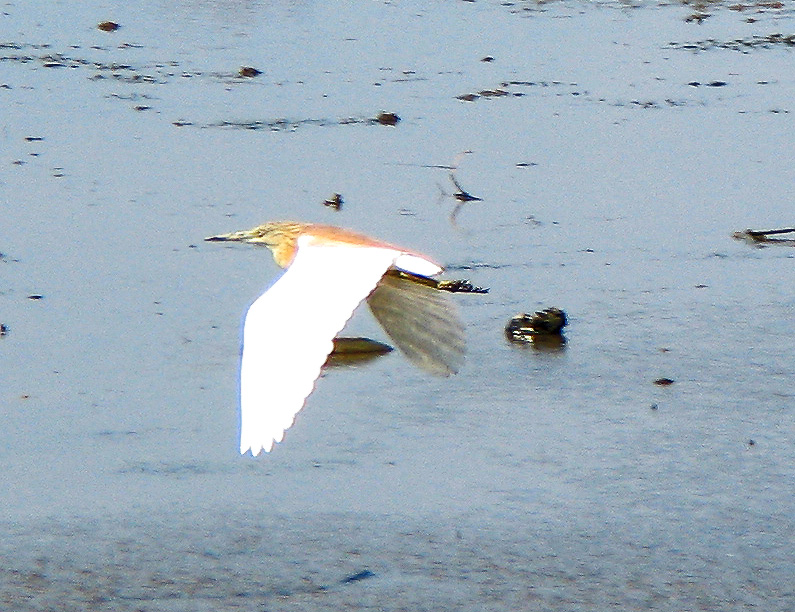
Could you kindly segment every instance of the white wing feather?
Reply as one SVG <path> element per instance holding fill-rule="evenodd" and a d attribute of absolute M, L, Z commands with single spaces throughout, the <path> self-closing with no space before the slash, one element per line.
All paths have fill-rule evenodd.
<path fill-rule="evenodd" d="M 333 348 L 333 338 L 344 326 L 359 303 L 367 297 L 401 252 L 391 249 L 334 244 L 330 245 L 316 244 L 302 237 L 298 240 L 299 249 L 290 267 L 248 310 L 244 324 L 241 366 L 241 454 L 250 449 L 255 457 L 261 450 L 270 451 L 275 442 L 280 442 L 310 393 L 325 361 Z"/>
<path fill-rule="evenodd" d="M 394 260 L 394 266 L 400 269 L 417 275 L 429 277 L 440 273 L 444 270 L 440 266 L 420 256 L 410 253 L 402 253 Z"/>

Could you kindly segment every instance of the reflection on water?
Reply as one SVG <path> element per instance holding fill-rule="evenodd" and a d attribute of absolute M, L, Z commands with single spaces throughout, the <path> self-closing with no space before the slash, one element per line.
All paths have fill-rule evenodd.
<path fill-rule="evenodd" d="M 111 10 L 93 3 L 5 6 L 0 88 L 6 120 L 0 133 L 4 208 L 0 234 L 0 423 L 0 498 L 3 504 L 0 597 L 12 609 L 218 609 L 258 604 L 305 609 L 575 609 L 789 609 L 793 520 L 793 254 L 789 248 L 753 249 L 729 237 L 737 228 L 789 228 L 792 204 L 782 195 L 793 182 L 791 59 L 785 39 L 794 24 L 790 5 L 705 6 L 610 3 L 485 3 L 150 3 Z M 340 224 L 436 256 L 448 269 L 490 293 L 453 296 L 467 325 L 468 357 L 459 375 L 443 381 L 424 376 L 393 352 L 362 367 L 327 369 L 290 432 L 289 442 L 255 461 L 237 454 L 239 320 L 279 270 L 261 252 L 213 248 L 200 240 L 222 226 L 250 226 L 275 217 Z M 506 320 L 551 305 L 567 312 L 565 351 L 522 350 L 504 339 Z M 455 179 L 479 200 L 455 210 L 448 165 L 464 150 Z M 348 332 L 388 342 L 369 316 L 356 316 Z M 275 124 L 294 121 L 291 130 L 210 129 L 210 124 Z M 396 126 L 339 121 L 383 112 L 401 116 Z M 321 203 L 332 193 L 344 193 L 345 207 L 338 213 Z M 236 76 L 242 65 L 263 71 L 255 79 Z M 96 30 L 104 19 L 122 24 L 115 33 Z"/>

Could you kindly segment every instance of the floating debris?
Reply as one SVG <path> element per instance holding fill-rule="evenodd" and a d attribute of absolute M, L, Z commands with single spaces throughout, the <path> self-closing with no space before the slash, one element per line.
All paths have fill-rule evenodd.
<path fill-rule="evenodd" d="M 784 3 L 779 0 L 756 0 L 749 3 L 738 3 L 727 6 L 729 10 L 741 12 L 747 10 L 762 11 L 759 9 L 780 9 L 784 7 Z"/>
<path fill-rule="evenodd" d="M 675 381 L 673 379 L 662 377 L 664 378 L 655 379 L 654 384 L 660 386 L 668 386 L 673 385 Z"/>
<path fill-rule="evenodd" d="M 373 572 L 369 570 L 364 570 L 351 575 L 346 577 L 340 580 L 340 584 L 345 584 L 359 581 L 370 578 L 376 576 Z"/>
<path fill-rule="evenodd" d="M 532 315 L 526 313 L 520 314 L 511 319 L 506 327 L 506 331 L 510 331 L 513 334 L 522 334 L 526 335 L 547 333 L 545 334 L 561 334 L 563 328 L 567 323 L 567 318 L 564 311 L 558 308 L 552 307 L 537 312 Z"/>
<path fill-rule="evenodd" d="M 375 118 L 376 122 L 382 125 L 395 126 L 401 119 L 397 114 L 389 112 L 380 112 Z"/>
<path fill-rule="evenodd" d="M 263 72 L 253 67 L 247 66 L 242 66 L 238 72 L 238 76 L 242 78 L 252 78 L 261 75 Z"/>
<path fill-rule="evenodd" d="M 517 88 L 539 87 L 543 88 L 558 87 L 576 88 L 577 84 L 572 82 L 566 83 L 559 81 L 510 80 L 501 82 L 499 86 L 474 92 L 470 92 L 455 96 L 459 100 L 467 102 L 473 102 L 481 98 L 489 99 L 490 98 L 521 97 L 527 95 L 524 91 L 517 90 Z M 587 93 L 577 90 L 572 90 L 568 92 L 571 95 L 578 96 Z"/>
<path fill-rule="evenodd" d="M 340 211 L 344 202 L 342 196 L 338 193 L 334 193 L 333 196 L 323 201 L 324 206 L 331 208 L 336 211 Z"/>
<path fill-rule="evenodd" d="M 497 88 L 499 89 L 486 90 L 482 90 L 478 92 L 478 96 L 487 98 L 492 97 L 502 97 L 511 95 L 520 96 L 525 94 L 517 93 L 512 94 L 505 89 Z"/>
<path fill-rule="evenodd" d="M 111 99 L 130 101 L 148 100 L 152 100 L 157 99 L 151 95 L 136 93 L 130 93 L 124 94 L 116 93 L 112 93 L 105 96 L 106 98 Z"/>
<path fill-rule="evenodd" d="M 700 24 L 702 23 L 711 16 L 710 14 L 698 11 L 696 11 L 685 18 L 685 22 L 692 23 L 694 22 Z"/>
<path fill-rule="evenodd" d="M 749 38 L 736 39 L 728 41 L 721 41 L 714 39 L 707 39 L 699 41 L 685 43 L 669 42 L 669 48 L 696 51 L 705 51 L 713 49 L 724 49 L 745 52 L 758 48 L 768 49 L 777 46 L 783 46 L 790 47 L 795 46 L 795 34 L 787 35 L 777 33 L 764 36 L 755 35 Z"/>
<path fill-rule="evenodd" d="M 68 63 L 55 59 L 45 59 L 42 65 L 46 68 L 57 68 L 66 67 Z"/>
<path fill-rule="evenodd" d="M 382 125 L 378 118 L 366 117 L 351 117 L 339 119 L 326 118 L 322 119 L 293 119 L 281 118 L 269 120 L 236 121 L 226 120 L 214 123 L 199 125 L 204 128 L 216 128 L 256 130 L 267 130 L 275 132 L 282 131 L 293 131 L 305 126 L 318 126 L 322 127 L 348 125 Z M 388 122 L 383 125 L 390 125 Z"/>
<path fill-rule="evenodd" d="M 783 229 L 765 230 L 757 230 L 747 229 L 743 231 L 733 233 L 732 238 L 743 241 L 755 246 L 762 247 L 768 245 L 791 246 L 795 246 L 795 238 L 771 238 L 771 236 L 786 234 L 795 234 L 795 228 L 781 228 Z"/>
<path fill-rule="evenodd" d="M 2 60 L 25 64 L 38 61 L 42 66 L 51 68 L 66 67 L 77 69 L 83 68 L 96 71 L 89 78 L 93 80 L 113 79 L 118 81 L 138 84 L 143 83 L 164 84 L 177 76 L 173 70 L 177 64 L 173 62 L 157 63 L 149 66 L 136 68 L 131 65 L 112 62 L 96 61 L 73 55 L 80 46 L 71 46 L 68 54 L 51 51 L 49 45 L 18 44 L 12 43 L 4 44 L 0 43 L 0 48 L 12 48 L 18 50 L 30 50 L 30 53 L 1 57 Z M 127 43 L 117 48 L 138 48 L 138 46 Z M 155 74 L 141 74 L 142 69 L 150 70 Z M 197 76 L 202 73 L 181 74 L 181 76 Z"/>
<path fill-rule="evenodd" d="M 517 97 L 525 95 L 523 93 L 519 92 L 512 93 L 505 89 L 499 88 L 495 89 L 482 90 L 476 93 L 463 94 L 456 97 L 457 99 L 470 102 L 482 97 L 487 98 L 503 97 L 512 95 Z"/>
<path fill-rule="evenodd" d="M 525 313 L 521 313 L 512 318 L 505 327 L 505 333 L 508 340 L 517 343 L 539 343 L 559 347 L 566 342 L 562 336 L 562 331 L 567 323 L 567 318 L 565 312 L 559 308 L 552 307 L 537 312 L 532 315 Z"/>
<path fill-rule="evenodd" d="M 100 30 L 106 32 L 112 32 L 117 30 L 121 27 L 118 23 L 110 21 L 103 21 L 98 24 L 97 27 Z"/>

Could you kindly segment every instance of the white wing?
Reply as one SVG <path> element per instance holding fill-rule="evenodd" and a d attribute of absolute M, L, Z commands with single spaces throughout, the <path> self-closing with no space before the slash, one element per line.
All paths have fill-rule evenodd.
<path fill-rule="evenodd" d="M 280 442 L 310 393 L 325 361 L 333 347 L 333 338 L 344 326 L 359 303 L 367 297 L 400 252 L 384 248 L 313 244 L 310 237 L 298 240 L 299 249 L 291 265 L 278 281 L 252 304 L 245 318 L 241 367 L 241 454 L 250 449 L 255 457 L 261 450 L 270 451 L 275 442 Z"/>
<path fill-rule="evenodd" d="M 444 270 L 440 266 L 420 256 L 410 253 L 402 253 L 394 260 L 394 266 L 400 269 L 417 275 L 429 277 L 440 273 Z"/>

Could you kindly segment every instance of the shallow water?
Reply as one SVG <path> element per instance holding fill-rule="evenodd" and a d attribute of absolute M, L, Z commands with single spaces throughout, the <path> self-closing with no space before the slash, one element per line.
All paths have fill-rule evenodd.
<path fill-rule="evenodd" d="M 496 609 L 792 609 L 793 410 L 795 279 L 790 248 L 755 249 L 729 238 L 734 230 L 791 226 L 793 81 L 790 48 L 769 35 L 793 31 L 792 11 L 752 5 L 739 12 L 720 4 L 698 24 L 690 7 L 600 3 L 296 3 L 153 1 L 122 7 L 112 3 L 5 5 L 0 83 L 2 96 L 0 267 L 0 395 L 4 445 L 0 445 L 2 520 L 0 601 L 13 610 L 127 609 Z M 395 353 L 365 366 L 328 371 L 278 449 L 255 460 L 237 455 L 237 368 L 240 319 L 246 307 L 279 272 L 262 249 L 204 243 L 201 238 L 282 217 L 341 224 L 430 254 L 448 267 L 450 276 L 492 288 L 488 295 L 458 296 L 471 347 L 462 373 L 449 380 L 428 379 Z M 501 329 L 513 314 L 549 306 L 564 308 L 570 318 L 565 349 L 550 352 L 508 345 Z M 466 190 L 484 200 L 456 208 L 445 166 L 464 150 L 456 176 Z M 367 313 L 359 313 L 348 331 L 383 338 Z M 370 122 L 382 110 L 402 119 L 394 128 Z M 345 199 L 340 213 L 321 204 L 336 191 Z M 101 32 L 94 26 L 107 18 L 123 25 L 116 33 Z M 234 76 L 246 64 L 264 71 L 252 80 Z"/>

